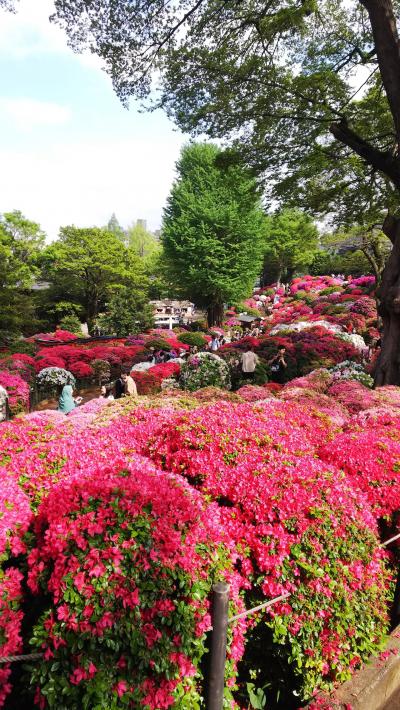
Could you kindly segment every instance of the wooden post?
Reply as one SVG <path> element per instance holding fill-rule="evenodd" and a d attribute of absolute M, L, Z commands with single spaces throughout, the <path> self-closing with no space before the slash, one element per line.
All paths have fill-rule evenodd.
<path fill-rule="evenodd" d="M 400 624 L 400 566 L 399 564 L 396 583 L 394 595 L 393 602 L 391 610 L 391 624 L 393 630 L 396 626 Z"/>
<path fill-rule="evenodd" d="M 207 710 L 222 710 L 223 706 L 225 666 L 226 658 L 228 615 L 229 591 L 229 585 L 222 582 L 213 585 L 212 614 L 212 630 L 209 673 L 207 700 Z"/>

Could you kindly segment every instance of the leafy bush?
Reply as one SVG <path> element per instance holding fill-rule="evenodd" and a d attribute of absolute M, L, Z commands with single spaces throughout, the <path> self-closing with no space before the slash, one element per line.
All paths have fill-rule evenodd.
<path fill-rule="evenodd" d="M 192 347 L 196 346 L 200 348 L 204 347 L 207 343 L 207 339 L 202 333 L 190 332 L 186 332 L 178 335 L 178 339 L 179 341 Z"/>
<path fill-rule="evenodd" d="M 24 354 L 32 356 L 34 355 L 37 349 L 36 345 L 32 342 L 21 339 L 10 343 L 7 347 L 9 353 L 12 354 L 16 353 L 20 354 Z"/>
<path fill-rule="evenodd" d="M 145 707 L 155 710 L 171 707 L 199 708 L 200 661 L 204 653 L 205 632 L 210 624 L 208 599 L 213 582 L 226 576 L 231 565 L 216 508 L 205 504 L 203 498 L 179 478 L 158 473 L 149 462 L 137 457 L 128 469 L 110 472 L 107 468 L 55 487 L 39 509 L 36 527 L 38 543 L 29 556 L 29 585 L 34 593 L 44 592 L 53 602 L 34 629 L 33 646 L 44 653 L 44 658 L 32 667 L 32 681 L 38 688 L 36 699 L 52 709 Z M 227 663 L 227 675 L 232 675 L 232 664 Z"/>
<path fill-rule="evenodd" d="M 186 363 L 182 365 L 180 379 L 181 388 L 191 391 L 210 386 L 219 387 L 227 389 L 231 389 L 231 384 L 229 368 L 225 361 L 220 357 L 212 353 L 203 352 L 190 356 Z"/>

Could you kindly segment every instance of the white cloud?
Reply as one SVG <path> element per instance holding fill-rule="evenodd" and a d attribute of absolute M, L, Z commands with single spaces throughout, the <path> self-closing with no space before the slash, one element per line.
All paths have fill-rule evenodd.
<path fill-rule="evenodd" d="M 12 98 L 0 97 L 0 110 L 6 114 L 20 130 L 26 131 L 38 126 L 45 126 L 66 124 L 71 116 L 71 112 L 69 108 L 53 102 L 44 101 L 28 98 Z"/>
<path fill-rule="evenodd" d="M 41 223 L 51 240 L 57 237 L 59 225 L 93 226 L 105 224 L 114 211 L 122 225 L 126 226 L 139 217 L 147 219 L 149 228 L 155 229 L 160 226 L 162 208 L 165 203 L 174 175 L 174 166 L 184 137 L 173 133 L 166 144 L 164 136 L 145 139 L 141 136 L 124 141 L 112 140 L 106 144 L 101 142 L 81 142 L 66 144 L 53 144 L 46 153 L 33 149 L 26 151 L 0 149 L 0 164 L 7 165 L 7 171 L 0 171 L 1 212 L 19 209 L 28 217 Z"/>
<path fill-rule="evenodd" d="M 0 53 L 12 59 L 24 59 L 32 55 L 43 54 L 74 54 L 67 44 L 67 37 L 64 31 L 54 23 L 50 23 L 49 18 L 54 12 L 53 0 L 20 0 L 17 6 L 17 12 L 13 14 L 0 10 Z M 97 69 L 103 66 L 102 60 L 94 55 L 87 54 L 75 55 L 80 62 L 86 66 Z"/>

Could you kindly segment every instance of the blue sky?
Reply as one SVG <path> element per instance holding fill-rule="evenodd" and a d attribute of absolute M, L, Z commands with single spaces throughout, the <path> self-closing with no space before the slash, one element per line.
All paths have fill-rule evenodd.
<path fill-rule="evenodd" d="M 162 211 L 174 177 L 174 166 L 182 146 L 187 140 L 161 112 L 141 114 L 133 104 L 129 111 L 123 108 L 113 91 L 109 78 L 101 69 L 100 61 L 96 57 L 76 55 L 68 48 L 64 32 L 47 21 L 52 9 L 52 0 L 20 0 L 17 15 L 0 11 L 0 213 L 19 208 L 27 217 L 40 222 L 50 239 L 56 238 L 60 225 L 73 224 L 79 226 L 104 225 L 114 211 L 122 225 L 126 226 L 138 218 L 146 219 L 150 228 L 155 229 L 160 226 Z"/>

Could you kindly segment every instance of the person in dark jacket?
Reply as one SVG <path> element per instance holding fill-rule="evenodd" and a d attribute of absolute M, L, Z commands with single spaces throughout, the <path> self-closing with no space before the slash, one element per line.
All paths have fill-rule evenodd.
<path fill-rule="evenodd" d="M 122 378 L 121 374 L 116 381 L 115 384 L 115 399 L 118 399 L 122 397 L 125 393 L 125 383 Z"/>

